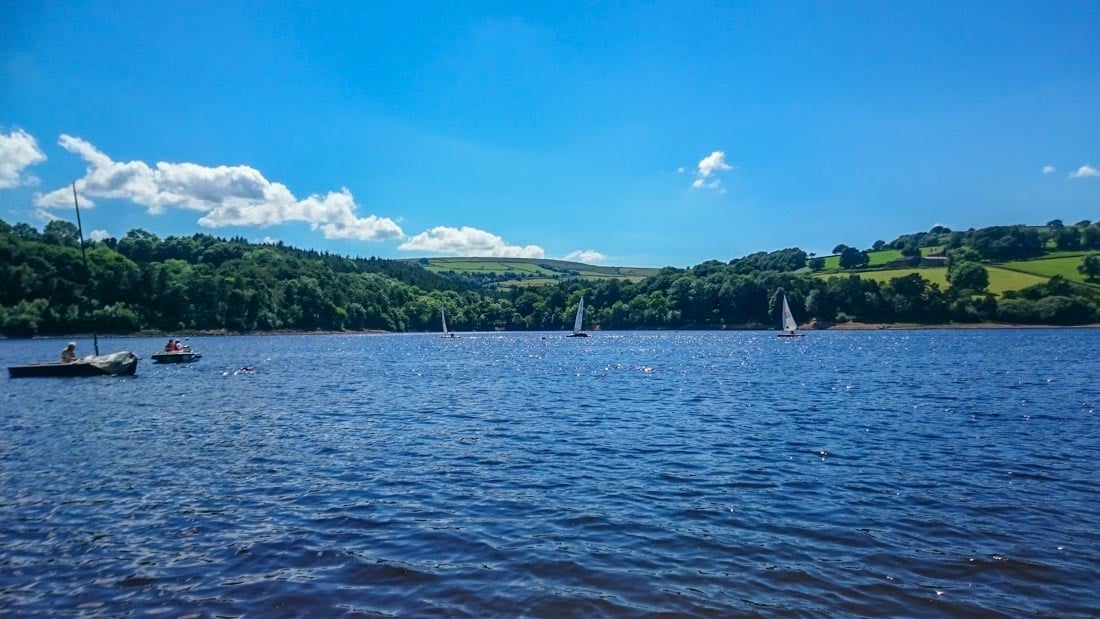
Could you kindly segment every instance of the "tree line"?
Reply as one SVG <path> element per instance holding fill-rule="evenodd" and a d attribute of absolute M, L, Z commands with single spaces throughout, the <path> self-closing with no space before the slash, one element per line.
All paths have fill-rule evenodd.
<path fill-rule="evenodd" d="M 775 328 L 784 293 L 801 323 L 837 321 L 938 323 L 995 321 L 1044 324 L 1081 324 L 1099 321 L 1097 289 L 1053 278 L 1049 282 L 998 298 L 986 291 L 989 279 L 981 262 L 990 254 L 1021 246 L 1012 233 L 969 231 L 966 240 L 978 243 L 948 250 L 948 287 L 943 289 L 915 274 L 881 283 L 855 276 L 811 277 L 806 270 L 807 253 L 797 248 L 751 254 L 728 262 L 710 261 L 684 269 L 668 267 L 641 281 L 572 279 L 549 286 L 484 291 L 428 271 L 411 261 L 361 259 L 201 234 L 162 238 L 143 230 L 132 230 L 122 238 L 85 242 L 90 272 L 85 273 L 75 226 L 65 221 L 51 221 L 41 231 L 23 222 L 12 226 L 0 220 L 0 332 L 8 336 L 59 335 L 97 330 L 110 333 L 207 331 L 340 330 L 429 331 L 439 329 L 439 309 L 444 306 L 453 330 L 555 330 L 570 327 L 580 296 L 586 296 L 586 328 L 640 329 Z M 946 232 L 933 232 L 936 244 Z M 926 235 L 916 242 L 934 242 Z"/>

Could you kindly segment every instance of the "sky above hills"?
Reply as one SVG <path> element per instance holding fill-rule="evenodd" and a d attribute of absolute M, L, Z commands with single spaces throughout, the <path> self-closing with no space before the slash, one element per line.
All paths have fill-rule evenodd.
<path fill-rule="evenodd" d="M 960 228 L 1100 218 L 1100 2 L 559 3 L 310 3 L 293 7 L 258 3 L 0 2 L 0 219 L 41 225 L 53 218 L 73 219 L 71 182 L 76 181 L 88 232 L 119 237 L 136 227 L 164 236 L 206 232 L 364 256 L 403 257 L 454 255 L 551 257 L 614 265 L 679 266 L 793 246 L 824 254 L 839 242 L 859 247 L 937 225 Z"/>

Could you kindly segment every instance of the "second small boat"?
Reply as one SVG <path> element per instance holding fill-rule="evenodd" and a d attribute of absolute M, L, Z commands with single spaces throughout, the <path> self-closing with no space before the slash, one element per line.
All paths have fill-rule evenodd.
<path fill-rule="evenodd" d="M 163 351 L 155 353 L 151 356 L 153 362 L 161 364 L 178 363 L 190 363 L 198 360 L 202 357 L 201 353 L 192 350 L 190 346 L 180 345 L 179 340 L 170 340 Z"/>

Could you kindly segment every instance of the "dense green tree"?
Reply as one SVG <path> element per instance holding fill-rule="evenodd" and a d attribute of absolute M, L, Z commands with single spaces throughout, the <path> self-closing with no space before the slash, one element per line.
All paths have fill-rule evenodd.
<path fill-rule="evenodd" d="M 46 224 L 43 233 L 42 238 L 45 242 L 56 245 L 60 245 L 70 247 L 79 247 L 79 232 L 77 226 L 70 222 L 62 220 L 53 220 Z"/>
<path fill-rule="evenodd" d="M 1093 224 L 1083 228 L 1082 233 L 1082 248 L 1091 250 L 1100 249 L 1100 224 L 1097 224 Z"/>
<path fill-rule="evenodd" d="M 1096 321 L 1096 313 L 1092 305 L 1082 298 L 1075 296 L 1050 296 L 1037 301 L 1035 305 L 1035 322 L 1043 324 L 1069 325 L 1090 323 Z"/>
<path fill-rule="evenodd" d="M 988 286 L 989 282 L 988 271 L 980 264 L 973 262 L 957 262 L 949 267 L 947 273 L 947 279 L 953 289 L 975 293 L 983 292 Z"/>
<path fill-rule="evenodd" d="M 921 256 L 921 251 L 919 245 L 913 242 L 903 244 L 903 246 L 899 248 L 902 256 L 909 257 L 917 257 Z"/>
<path fill-rule="evenodd" d="M 997 316 L 999 321 L 1011 323 L 1031 323 L 1035 314 L 1035 302 L 1028 299 L 1016 299 L 1010 298 L 1002 301 L 998 304 L 998 311 Z"/>
<path fill-rule="evenodd" d="M 839 260 L 839 264 L 841 268 L 853 268 L 865 265 L 869 263 L 869 257 L 867 252 L 848 247 L 841 252 Z"/>
<path fill-rule="evenodd" d="M 1077 270 L 1088 279 L 1092 280 L 1100 278 L 1100 254 L 1090 254 L 1083 257 L 1080 265 L 1077 266 Z"/>
<path fill-rule="evenodd" d="M 1081 247 L 1081 234 L 1076 226 L 1068 226 L 1057 229 L 1052 236 L 1054 242 L 1057 249 L 1062 250 L 1075 250 Z"/>

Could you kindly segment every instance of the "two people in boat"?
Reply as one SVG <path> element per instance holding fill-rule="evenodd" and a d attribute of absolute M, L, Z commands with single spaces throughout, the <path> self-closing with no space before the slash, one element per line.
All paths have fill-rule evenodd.
<path fill-rule="evenodd" d="M 165 346 L 164 351 L 168 353 L 177 352 L 189 352 L 191 347 L 185 346 L 181 344 L 180 340 L 170 338 Z"/>
<path fill-rule="evenodd" d="M 61 352 L 61 363 L 72 363 L 77 360 L 76 349 L 76 342 L 69 342 Z"/>

